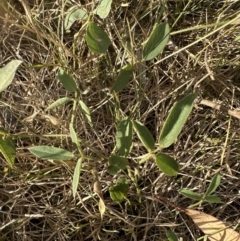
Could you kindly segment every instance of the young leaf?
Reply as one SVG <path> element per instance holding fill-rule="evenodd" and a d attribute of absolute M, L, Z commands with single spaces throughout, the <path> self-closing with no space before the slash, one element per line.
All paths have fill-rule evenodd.
<path fill-rule="evenodd" d="M 1 92 L 7 88 L 12 82 L 14 77 L 17 70 L 17 69 L 22 62 L 21 60 L 12 60 L 4 66 L 5 67 L 0 68 L 0 92 Z"/>
<path fill-rule="evenodd" d="M 170 28 L 168 24 L 169 23 L 161 23 L 154 27 L 154 28 L 143 50 L 143 59 L 146 61 L 150 60 L 156 57 L 164 48 L 168 42 L 169 37 L 170 33 Z"/>
<path fill-rule="evenodd" d="M 128 65 L 124 67 L 120 72 L 115 83 L 114 84 L 112 88 L 113 91 L 118 92 L 119 92 L 124 89 L 131 80 L 133 76 L 133 70 L 131 65 Z"/>
<path fill-rule="evenodd" d="M 98 26 L 95 23 L 91 22 L 90 22 L 88 26 L 86 37 L 86 41 L 88 46 L 91 50 L 92 51 L 99 54 L 104 53 L 106 52 L 110 44 L 110 40 L 107 34 Z"/>
<path fill-rule="evenodd" d="M 188 189 L 183 189 L 179 191 L 181 194 L 191 199 L 199 201 L 202 199 L 202 196 Z"/>
<path fill-rule="evenodd" d="M 74 199 L 75 198 L 77 190 L 77 189 L 79 182 L 80 174 L 82 163 L 82 158 L 79 158 L 75 167 L 74 172 L 72 184 L 72 190 Z"/>
<path fill-rule="evenodd" d="M 71 123 L 69 128 L 70 130 L 70 134 L 72 141 L 76 146 L 77 147 L 79 148 L 80 144 L 76 133 L 74 129 L 72 124 Z"/>
<path fill-rule="evenodd" d="M 163 126 L 159 139 L 159 143 L 162 148 L 166 148 L 170 146 L 175 140 L 181 131 L 193 107 L 193 105 L 194 101 L 197 96 L 197 94 L 193 93 L 194 94 L 190 94 L 179 101 L 179 102 L 175 103 L 170 112 Z"/>
<path fill-rule="evenodd" d="M 87 20 L 88 16 L 87 12 L 82 9 L 75 9 L 71 11 L 66 15 L 66 17 L 64 23 L 64 27 L 66 31 L 66 32 L 70 32 L 70 29 L 73 24 L 76 20 Z"/>
<path fill-rule="evenodd" d="M 213 193 L 214 191 L 215 193 L 215 191 L 220 184 L 221 178 L 220 174 L 216 174 L 213 178 L 209 186 L 208 187 L 207 192 L 206 190 L 205 196 L 207 196 Z"/>
<path fill-rule="evenodd" d="M 77 90 L 77 86 L 73 78 L 67 73 L 62 69 L 60 69 L 58 73 L 58 76 L 57 76 L 60 81 L 66 90 L 71 91 L 69 92 L 73 92 Z"/>
<path fill-rule="evenodd" d="M 178 241 L 178 239 L 176 235 L 173 231 L 169 230 L 168 230 L 166 234 L 169 241 Z"/>
<path fill-rule="evenodd" d="M 156 155 L 156 163 L 158 167 L 159 167 L 162 172 L 169 176 L 174 176 L 178 174 L 178 168 L 179 170 L 178 164 L 173 158 L 165 154 L 161 153 L 160 153 Z"/>
<path fill-rule="evenodd" d="M 99 17 L 103 19 L 107 17 L 111 9 L 112 0 L 100 0 L 100 2 L 98 6 L 94 11 L 93 13 L 98 15 Z"/>
<path fill-rule="evenodd" d="M 214 203 L 221 203 L 222 202 L 220 198 L 217 196 L 211 195 L 209 195 L 205 197 L 205 199 L 207 202 Z"/>
<path fill-rule="evenodd" d="M 132 123 L 130 119 L 128 118 L 124 118 L 119 124 L 117 128 L 116 137 L 116 147 L 120 156 L 127 156 L 130 151 L 132 144 Z"/>
<path fill-rule="evenodd" d="M 125 198 L 128 192 L 129 188 L 129 186 L 127 180 L 123 178 L 119 178 L 115 186 L 109 188 L 110 194 L 110 196 L 113 201 L 120 202 Z"/>
<path fill-rule="evenodd" d="M 28 148 L 30 152 L 39 158 L 43 159 L 60 160 L 68 160 L 74 158 L 74 154 L 73 153 L 61 148 L 52 147 L 42 145 L 44 146 L 37 146 L 29 148 Z"/>
<path fill-rule="evenodd" d="M 154 147 L 155 142 L 153 137 L 148 129 L 141 123 L 137 121 L 133 121 L 133 125 L 134 129 L 136 132 L 139 138 L 145 147 L 150 151 L 151 151 L 155 148 Z"/>
<path fill-rule="evenodd" d="M 126 158 L 125 160 L 125 158 L 114 155 L 112 155 L 108 160 L 109 167 L 108 168 L 108 172 L 113 175 L 115 175 L 120 171 L 126 169 L 128 163 Z"/>
<path fill-rule="evenodd" d="M 0 135 L 0 151 L 6 160 L 10 167 L 13 167 L 14 165 L 16 154 L 16 150 L 14 141 L 9 137 L 5 137 L 4 135 Z"/>
<path fill-rule="evenodd" d="M 54 102 L 49 106 L 48 106 L 46 110 L 49 110 L 60 106 L 71 101 L 72 101 L 72 99 L 68 97 L 62 97 L 64 98 L 60 98 Z"/>
<path fill-rule="evenodd" d="M 208 236 L 208 240 L 213 241 L 240 241 L 240 234 L 235 231 L 232 229 L 225 226 L 223 222 L 212 216 L 202 212 L 196 210 L 190 209 L 186 209 L 185 211 L 187 215 L 189 215 L 197 226 Z"/>
<path fill-rule="evenodd" d="M 87 119 L 89 124 L 90 124 L 91 127 L 93 127 L 93 126 L 91 118 L 90 111 L 86 104 L 81 100 L 79 100 L 79 103 L 84 114 Z"/>

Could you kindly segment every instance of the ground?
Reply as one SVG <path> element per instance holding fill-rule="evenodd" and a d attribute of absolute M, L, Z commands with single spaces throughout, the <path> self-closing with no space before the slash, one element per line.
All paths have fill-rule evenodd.
<path fill-rule="evenodd" d="M 15 164 L 11 167 L 2 155 L 0 161 L 0 224 L 1 240 L 50 240 L 131 240 L 136 241 L 167 240 L 166 232 L 171 229 L 180 240 L 197 240 L 204 235 L 186 214 L 158 199 L 158 195 L 185 209 L 195 202 L 179 193 L 182 188 L 187 188 L 203 195 L 216 172 L 221 175 L 221 182 L 215 193 L 223 201 L 219 203 L 204 202 L 196 208 L 217 218 L 239 232 L 240 186 L 239 144 L 240 140 L 238 110 L 240 106 L 240 43 L 236 39 L 240 34 L 240 0 L 217 1 L 151 0 L 113 1 L 109 15 L 103 20 L 97 15 L 90 15 L 91 19 L 107 33 L 111 42 L 106 54 L 94 54 L 88 47 L 85 40 L 86 30 L 84 21 L 79 20 L 75 22 L 68 33 L 64 29 L 64 20 L 71 9 L 80 8 L 91 14 L 97 6 L 99 1 L 33 0 L 10 1 L 2 0 L 0 4 L 0 67 L 15 59 L 23 60 L 11 85 L 1 93 L 0 111 L 0 124 L 9 134 L 16 144 Z M 174 103 L 194 91 L 198 96 L 191 113 L 175 143 L 163 151 L 178 161 L 180 169 L 178 176 L 168 177 L 160 170 L 152 159 L 140 163 L 138 158 L 146 154 L 146 150 L 135 134 L 132 149 L 127 158 L 129 164 L 127 170 L 111 175 L 108 171 L 108 159 L 115 150 L 116 140 L 116 126 L 121 118 L 132 116 L 147 127 L 155 139 L 158 147 L 157 140 L 167 116 Z M 126 65 L 136 63 L 155 23 L 167 22 L 171 28 L 169 40 L 162 53 L 150 61 L 145 61 L 134 67 L 134 78 L 119 94 L 114 94 L 111 90 L 121 68 Z M 72 144 L 69 132 L 69 125 L 72 121 L 83 152 L 89 158 L 83 159 L 78 188 L 74 199 L 72 190 L 73 176 L 77 158 L 65 161 L 44 160 L 36 157 L 29 151 L 30 147 L 42 145 L 61 147 L 78 155 L 76 146 Z M 75 98 L 75 93 L 66 90 L 57 78 L 59 67 L 69 71 L 79 87 L 78 97 L 88 106 L 91 114 L 92 127 L 80 107 L 74 111 L 71 102 L 50 110 L 46 108 L 59 98 L 68 97 Z M 129 190 L 123 201 L 118 203 L 111 199 L 109 189 L 121 177 L 126 178 L 129 184 Z M 106 208 L 102 218 L 98 208 L 99 197 L 93 186 L 98 179 Z M 127 50 L 125 42 L 131 47 L 131 55 Z M 221 110 L 216 109 L 216 104 L 221 105 Z M 236 116 L 227 113 L 230 109 Z"/>

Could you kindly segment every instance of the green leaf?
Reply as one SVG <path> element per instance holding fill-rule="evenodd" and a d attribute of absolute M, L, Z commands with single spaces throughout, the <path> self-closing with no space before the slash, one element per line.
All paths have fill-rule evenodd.
<path fill-rule="evenodd" d="M 107 17 L 111 9 L 112 0 L 100 0 L 100 2 L 98 6 L 94 11 L 93 13 L 98 15 L 99 17 L 103 19 Z"/>
<path fill-rule="evenodd" d="M 159 141 L 159 143 L 162 148 L 166 148 L 170 146 L 175 140 L 181 131 L 193 107 L 193 105 L 194 101 L 197 96 L 198 95 L 194 93 L 188 95 L 179 101 L 179 102 L 175 103 L 170 112 L 163 126 L 163 128 L 160 134 Z"/>
<path fill-rule="evenodd" d="M 82 163 L 82 158 L 79 158 L 75 167 L 74 172 L 72 184 L 72 190 L 74 199 L 75 197 L 77 192 L 77 188 L 79 183 L 80 174 Z"/>
<path fill-rule="evenodd" d="M 202 200 L 202 196 L 188 189 L 183 189 L 178 192 L 185 196 L 193 200 L 197 200 L 198 201 Z"/>
<path fill-rule="evenodd" d="M 169 23 L 162 23 L 155 26 L 143 50 L 143 58 L 145 61 L 150 60 L 156 57 L 164 48 L 168 42 L 169 37 L 170 33 L 170 28 L 168 24 Z"/>
<path fill-rule="evenodd" d="M 1 92 L 7 88 L 12 82 L 14 78 L 15 74 L 17 70 L 17 69 L 22 62 L 21 60 L 12 60 L 4 66 L 5 67 L 0 68 L 0 92 Z"/>
<path fill-rule="evenodd" d="M 132 144 L 132 123 L 130 119 L 128 118 L 124 118 L 119 124 L 117 128 L 116 137 L 116 147 L 120 156 L 126 156 L 130 152 Z"/>
<path fill-rule="evenodd" d="M 71 123 L 69 128 L 70 130 L 70 134 L 72 141 L 76 146 L 77 147 L 79 148 L 80 146 L 80 144 L 76 133 L 74 129 L 72 124 Z"/>
<path fill-rule="evenodd" d="M 139 138 L 143 144 L 147 149 L 148 150 L 154 150 L 155 144 L 154 138 L 153 137 L 149 130 L 141 123 L 137 121 L 133 121 L 133 125 L 134 129 L 136 132 Z"/>
<path fill-rule="evenodd" d="M 221 203 L 222 202 L 220 198 L 218 196 L 210 195 L 205 197 L 205 201 L 212 203 Z"/>
<path fill-rule="evenodd" d="M 11 137 L 7 137 L 4 135 L 0 135 L 0 151 L 6 160 L 8 164 L 9 164 L 12 168 L 15 162 L 16 152 L 15 144 Z"/>
<path fill-rule="evenodd" d="M 91 22 L 90 22 L 88 26 L 86 37 L 86 41 L 88 46 L 91 50 L 92 52 L 100 54 L 106 52 L 110 44 L 110 40 L 107 34 L 103 31 L 101 27 L 97 26 L 95 23 Z"/>
<path fill-rule="evenodd" d="M 169 176 L 174 176 L 178 174 L 178 168 L 179 170 L 178 163 L 173 158 L 165 154 L 161 153 L 160 153 L 156 155 L 156 163 L 158 167 L 159 167 L 162 172 Z"/>
<path fill-rule="evenodd" d="M 169 230 L 168 230 L 166 234 L 169 241 L 178 241 L 178 239 L 176 235 L 173 231 Z"/>
<path fill-rule="evenodd" d="M 220 174 L 216 174 L 213 178 L 209 186 L 208 187 L 207 192 L 206 190 L 205 196 L 207 196 L 213 193 L 214 191 L 215 193 L 215 191 L 220 184 L 221 178 Z"/>
<path fill-rule="evenodd" d="M 108 172 L 113 175 L 115 175 L 120 171 L 126 169 L 128 163 L 126 158 L 125 160 L 125 158 L 114 155 L 112 155 L 108 160 L 109 167 L 108 168 Z"/>
<path fill-rule="evenodd" d="M 62 69 L 60 69 L 58 73 L 58 76 L 57 76 L 60 81 L 66 90 L 71 91 L 69 92 L 73 92 L 77 90 L 77 86 L 73 78 L 67 73 Z"/>
<path fill-rule="evenodd" d="M 72 99 L 68 97 L 62 97 L 64 98 L 60 98 L 54 102 L 49 106 L 48 106 L 46 110 L 49 110 L 60 106 L 71 101 L 72 101 Z"/>
<path fill-rule="evenodd" d="M 89 123 L 92 128 L 93 126 L 91 116 L 90 111 L 86 104 L 81 100 L 79 100 L 79 103 L 83 112 Z"/>
<path fill-rule="evenodd" d="M 123 178 L 119 178 L 115 186 L 109 188 L 110 196 L 113 201 L 120 202 L 125 198 L 128 192 L 129 188 L 129 186 L 127 180 Z"/>
<path fill-rule="evenodd" d="M 240 35 L 236 37 L 235 40 L 235 41 L 240 42 Z"/>
<path fill-rule="evenodd" d="M 113 91 L 118 92 L 119 92 L 125 88 L 131 80 L 133 76 L 133 70 L 131 65 L 128 65 L 124 67 L 120 72 L 115 83 L 114 84 L 112 88 Z"/>
<path fill-rule="evenodd" d="M 68 160 L 74 158 L 74 154 L 73 153 L 61 148 L 59 148 L 47 146 L 41 145 L 43 146 L 37 146 L 29 148 L 29 151 L 33 154 L 39 158 L 43 159 L 60 160 Z"/>
<path fill-rule="evenodd" d="M 64 23 L 64 27 L 66 31 L 66 32 L 70 32 L 70 29 L 73 24 L 76 20 L 87 20 L 88 16 L 87 12 L 82 9 L 75 9 L 71 11 L 66 15 L 66 17 Z"/>

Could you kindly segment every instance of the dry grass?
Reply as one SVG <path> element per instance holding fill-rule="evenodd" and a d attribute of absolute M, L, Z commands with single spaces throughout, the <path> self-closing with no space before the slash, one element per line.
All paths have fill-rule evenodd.
<path fill-rule="evenodd" d="M 107 54 L 102 56 L 94 55 L 87 49 L 84 38 L 84 32 L 79 36 L 74 55 L 72 47 L 74 33 L 81 27 L 81 23 L 76 23 L 69 35 L 61 31 L 66 10 L 73 6 L 83 6 L 87 11 L 92 11 L 96 5 L 95 1 L 49 1 L 43 0 L 21 1 L 28 4 L 29 8 L 27 14 L 21 2 L 3 0 L 0 4 L 0 13 L 8 11 L 8 17 L 1 13 L 0 53 L 1 67 L 12 59 L 22 59 L 24 63 L 17 73 L 13 84 L 2 93 L 0 119 L 1 126 L 16 137 L 17 153 L 16 164 L 13 170 L 4 171 L 8 165 L 2 156 L 0 162 L 0 224 L 1 240 L 37 241 L 42 240 L 166 240 L 166 230 L 170 228 L 183 240 L 196 240 L 203 235 L 187 216 L 155 199 L 155 195 L 159 194 L 185 208 L 194 202 L 178 193 L 181 188 L 188 188 L 201 193 L 205 191 L 215 172 L 220 171 L 222 178 L 221 184 L 217 191 L 224 203 L 218 204 L 203 203 L 202 209 L 230 225 L 236 225 L 239 221 L 240 197 L 239 193 L 240 181 L 239 149 L 240 129 L 239 120 L 216 110 L 200 105 L 195 108 L 185 127 L 176 143 L 165 151 L 177 159 L 180 165 L 180 173 L 177 177 L 169 178 L 162 174 L 153 162 L 148 161 L 141 165 L 134 159 L 146 153 L 136 138 L 131 157 L 128 178 L 131 184 L 128 199 L 119 205 L 111 200 L 108 189 L 115 183 L 116 179 L 107 173 L 107 159 L 115 145 L 115 133 L 116 117 L 113 112 L 117 104 L 111 94 L 110 89 L 120 67 L 131 61 L 122 44 L 121 38 L 126 36 L 137 53 L 141 44 L 149 35 L 155 22 L 167 19 L 172 29 L 171 41 L 161 55 L 144 66 L 144 76 L 139 76 L 140 72 L 136 73 L 134 81 L 119 96 L 121 115 L 127 115 L 137 104 L 136 118 L 147 126 L 156 139 L 169 111 L 175 101 L 188 93 L 196 91 L 201 98 L 223 104 L 230 109 L 240 109 L 239 95 L 240 59 L 240 44 L 233 40 L 240 34 L 240 22 L 236 18 L 240 5 L 240 1 L 160 1 L 154 0 L 144 1 L 116 2 L 108 18 L 103 21 L 94 16 L 94 20 L 105 28 L 112 42 Z M 62 164 L 39 160 L 28 152 L 27 147 L 44 144 L 61 147 L 75 151 L 67 134 L 71 115 L 71 104 L 46 112 L 47 107 L 58 98 L 71 95 L 63 89 L 56 77 L 59 66 L 69 68 L 78 84 L 83 90 L 81 97 L 91 110 L 94 128 L 89 126 L 80 110 L 76 112 L 75 129 L 83 141 L 83 151 L 90 156 L 97 157 L 99 161 L 86 160 L 83 164 L 77 196 L 75 201 L 72 196 L 71 186 L 74 161 Z M 103 219 L 100 218 L 97 195 L 93 191 L 93 170 L 97 170 L 107 209 Z M 139 99 L 136 84 L 140 77 L 143 81 L 142 88 L 143 96 Z M 54 126 L 46 115 L 56 118 L 60 123 Z"/>

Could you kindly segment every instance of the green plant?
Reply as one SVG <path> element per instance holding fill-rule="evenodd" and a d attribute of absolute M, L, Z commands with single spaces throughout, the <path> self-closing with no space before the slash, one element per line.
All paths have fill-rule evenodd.
<path fill-rule="evenodd" d="M 220 184 L 221 178 L 220 174 L 216 174 L 212 179 L 212 180 L 205 193 L 201 195 L 192 191 L 188 189 L 183 189 L 179 191 L 181 194 L 193 200 L 199 201 L 198 202 L 192 205 L 191 206 L 191 207 L 200 205 L 201 203 L 205 201 L 211 203 L 221 203 L 221 199 L 217 196 L 216 195 L 212 195 Z"/>
<path fill-rule="evenodd" d="M 133 107 L 128 116 L 120 114 L 119 108 L 116 103 L 115 115 L 116 127 L 116 145 L 111 155 L 107 157 L 109 166 L 108 170 L 110 174 L 115 175 L 119 172 L 127 169 L 132 147 L 133 141 L 133 135 L 135 132 L 148 152 L 142 157 L 139 163 L 153 159 L 162 172 L 169 176 L 177 175 L 179 169 L 177 161 L 172 157 L 162 152 L 164 148 L 166 148 L 173 144 L 181 131 L 193 107 L 194 100 L 198 96 L 194 93 L 188 95 L 174 105 L 171 110 L 163 126 L 158 139 L 158 147 L 156 147 L 154 138 L 148 129 L 138 120 L 134 118 L 137 105 Z M 29 148 L 30 152 L 41 159 L 60 161 L 72 159 L 76 159 L 77 161 L 73 176 L 72 186 L 73 196 L 75 197 L 77 190 L 82 163 L 86 160 L 96 160 L 103 157 L 95 158 L 86 154 L 81 147 L 85 140 L 81 140 L 74 129 L 74 122 L 77 109 L 79 107 L 92 129 L 94 125 L 91 118 L 91 112 L 81 98 L 81 91 L 66 65 L 59 69 L 57 77 L 65 89 L 69 92 L 74 93 L 74 98 L 64 97 L 57 100 L 48 107 L 47 110 L 53 109 L 72 101 L 72 110 L 71 119 L 69 125 L 69 131 L 72 142 L 77 150 L 73 152 L 61 148 L 45 145 L 36 146 Z M 91 14 L 82 9 L 75 9 L 67 14 L 64 22 L 66 31 L 69 31 L 72 25 L 76 20 L 80 20 L 84 22 L 83 26 L 75 36 L 75 38 L 86 29 L 85 39 L 87 45 L 92 52 L 96 54 L 105 54 L 111 42 L 106 32 L 94 22 L 93 17 L 95 13 L 102 18 L 106 18 L 110 11 L 112 1 L 106 1 L 102 0 L 96 9 Z M 115 82 L 112 87 L 111 93 L 117 104 L 119 93 L 132 81 L 136 65 L 145 61 L 150 61 L 162 52 L 168 41 L 170 33 L 170 28 L 167 22 L 159 24 L 156 24 L 142 49 L 142 55 L 140 60 L 136 61 L 137 57 L 134 57 L 132 63 L 125 66 L 119 70 L 119 74 Z M 14 60 L 1 69 L 0 76 L 6 80 L 1 82 L 0 90 L 2 91 L 12 82 L 15 72 L 22 61 Z M 3 132 L 1 139 L 1 150 L 10 165 L 14 167 L 14 148 L 13 141 L 10 134 Z M 125 177 L 117 180 L 116 185 L 110 188 L 111 198 L 118 202 L 122 201 L 127 194 L 129 181 Z M 130 48 L 131 56 L 134 56 L 134 52 Z M 8 145 L 8 149 L 4 146 Z"/>

